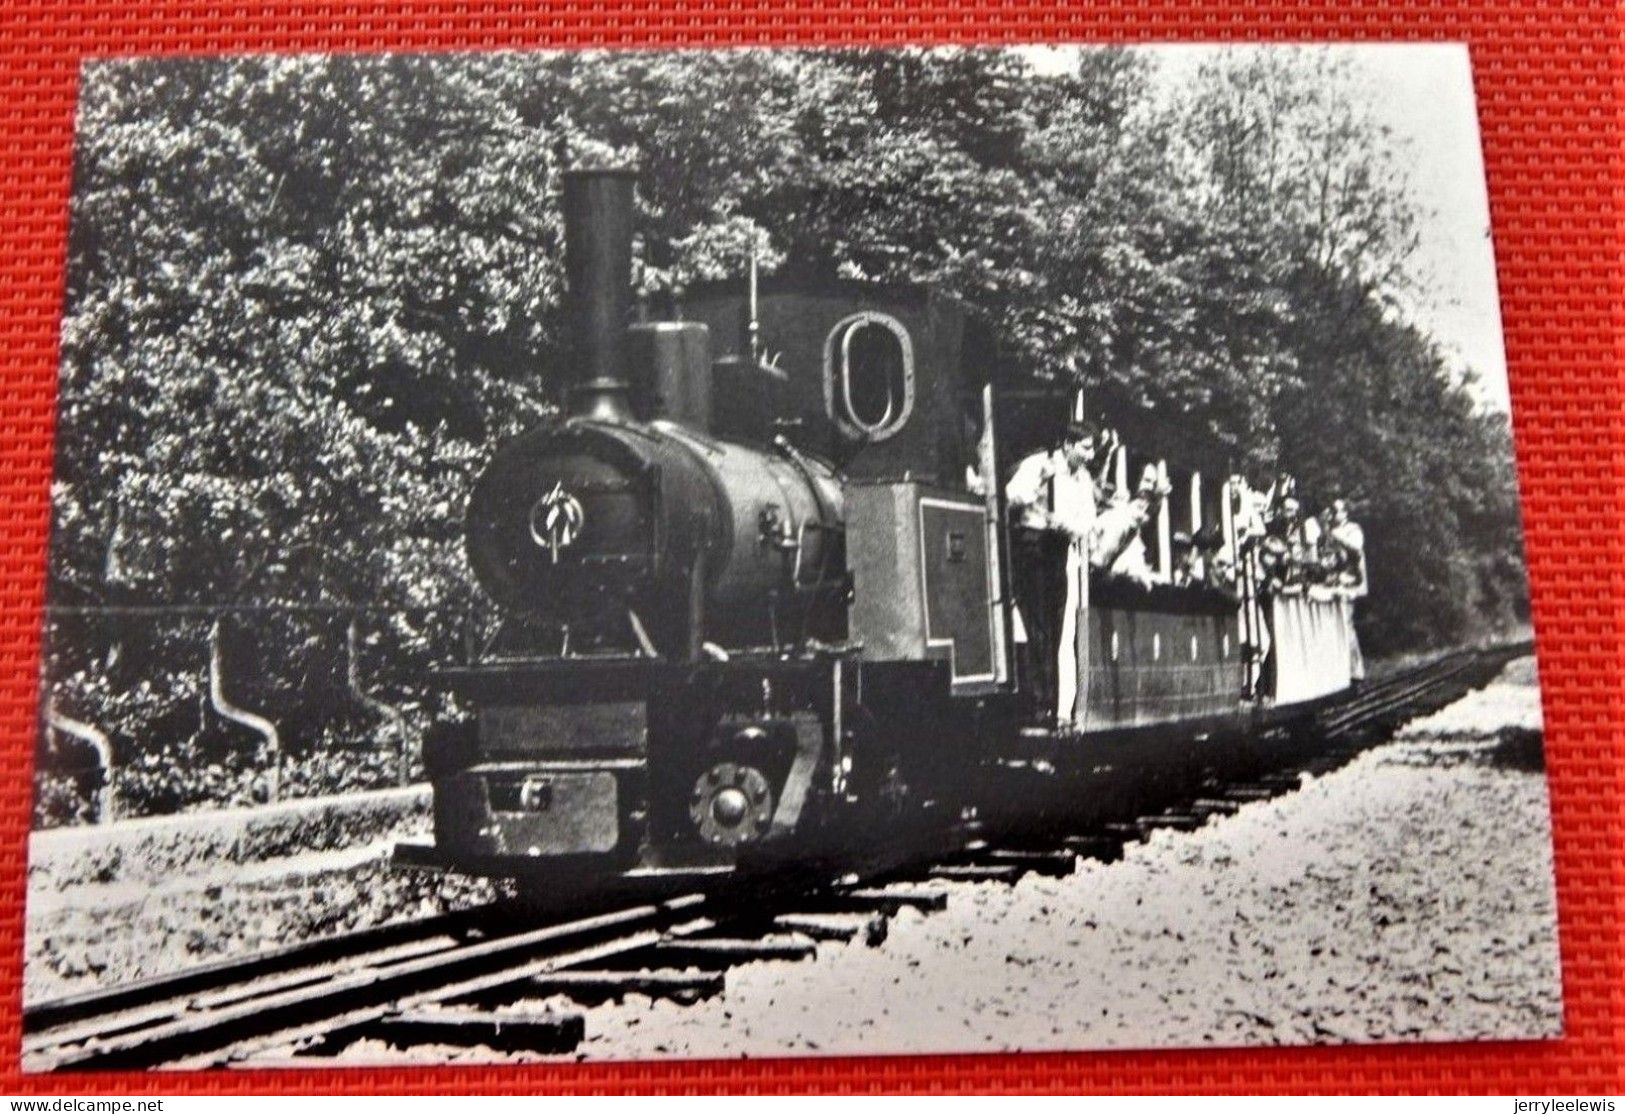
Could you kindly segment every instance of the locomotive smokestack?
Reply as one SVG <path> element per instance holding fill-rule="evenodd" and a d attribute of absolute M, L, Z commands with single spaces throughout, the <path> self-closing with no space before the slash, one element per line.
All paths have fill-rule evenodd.
<path fill-rule="evenodd" d="M 617 421 L 631 419 L 624 339 L 631 312 L 631 264 L 635 171 L 629 168 L 586 168 L 565 171 L 563 183 L 563 211 L 565 228 L 566 310 L 571 360 L 568 410 L 571 416 Z"/>

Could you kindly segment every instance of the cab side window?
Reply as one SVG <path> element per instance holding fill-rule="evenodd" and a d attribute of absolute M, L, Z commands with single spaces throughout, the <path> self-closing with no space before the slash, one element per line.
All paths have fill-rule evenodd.
<path fill-rule="evenodd" d="M 914 404 L 914 355 L 909 334 L 900 322 L 886 314 L 866 312 L 846 317 L 831 330 L 825 344 L 825 394 L 828 413 L 846 435 L 862 440 L 881 441 L 898 432 L 907 422 Z"/>

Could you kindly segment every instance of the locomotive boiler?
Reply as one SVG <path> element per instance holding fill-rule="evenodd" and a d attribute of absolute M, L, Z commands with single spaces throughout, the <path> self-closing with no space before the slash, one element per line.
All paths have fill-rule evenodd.
<path fill-rule="evenodd" d="M 476 579 L 499 606 L 520 619 L 532 652 L 638 652 L 650 657 L 724 655 L 725 647 L 839 637 L 844 616 L 843 491 L 829 465 L 787 446 L 766 447 L 712 434 L 712 369 L 709 329 L 697 321 L 627 324 L 632 314 L 630 290 L 632 174 L 618 171 L 566 173 L 564 187 L 569 320 L 574 324 L 567 421 L 526 433 L 497 454 L 474 487 L 467 518 L 467 550 Z"/>

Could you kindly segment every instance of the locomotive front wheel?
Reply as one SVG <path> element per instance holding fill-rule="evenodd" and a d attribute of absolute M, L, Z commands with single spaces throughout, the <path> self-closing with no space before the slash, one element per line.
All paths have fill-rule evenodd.
<path fill-rule="evenodd" d="M 707 770 L 696 780 L 690 797 L 689 814 L 701 839 L 712 845 L 734 847 L 760 839 L 766 832 L 771 821 L 774 805 L 773 792 L 767 777 L 757 767 L 722 761 Z"/>

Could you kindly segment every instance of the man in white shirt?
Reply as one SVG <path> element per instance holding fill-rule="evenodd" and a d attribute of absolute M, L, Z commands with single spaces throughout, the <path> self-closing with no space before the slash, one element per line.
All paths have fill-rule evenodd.
<path fill-rule="evenodd" d="M 1088 423 L 1070 423 L 1058 448 L 1038 451 L 1021 460 L 1005 489 L 1012 519 L 1012 584 L 1027 639 L 1026 673 L 1042 716 L 1062 727 L 1075 726 L 1086 706 L 1085 684 L 1087 672 L 1086 632 L 1080 622 L 1087 603 L 1087 547 L 1096 512 L 1095 480 L 1088 469 L 1096 454 L 1099 432 Z"/>

